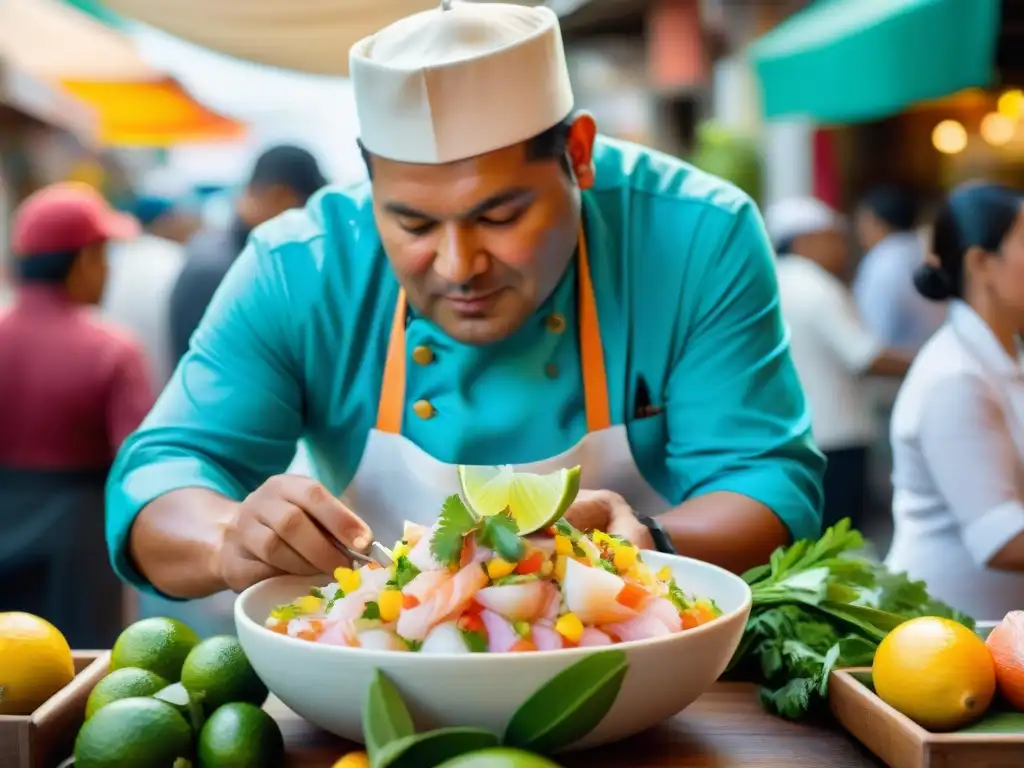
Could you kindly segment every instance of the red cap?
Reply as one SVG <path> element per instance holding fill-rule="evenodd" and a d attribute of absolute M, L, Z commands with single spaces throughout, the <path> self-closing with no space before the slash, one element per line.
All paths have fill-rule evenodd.
<path fill-rule="evenodd" d="M 141 230 L 137 221 L 132 216 L 115 211 L 95 189 L 87 184 L 68 182 L 48 186 L 34 193 L 23 202 L 14 213 L 12 247 L 13 254 L 21 258 L 75 251 L 89 245 L 113 239 L 128 239 L 138 236 Z"/>

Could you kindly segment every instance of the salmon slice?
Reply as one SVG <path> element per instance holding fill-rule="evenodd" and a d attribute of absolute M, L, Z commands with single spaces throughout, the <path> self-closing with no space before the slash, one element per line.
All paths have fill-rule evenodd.
<path fill-rule="evenodd" d="M 415 598 L 421 604 L 427 602 L 441 586 L 453 577 L 448 571 L 423 571 L 415 576 L 405 587 L 402 591 L 403 594 Z"/>

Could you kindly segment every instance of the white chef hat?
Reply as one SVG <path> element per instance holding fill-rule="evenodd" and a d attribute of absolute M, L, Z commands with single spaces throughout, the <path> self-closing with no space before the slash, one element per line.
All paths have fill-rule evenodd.
<path fill-rule="evenodd" d="M 795 197 L 781 200 L 769 206 L 764 215 L 766 229 L 773 247 L 779 249 L 795 238 L 804 235 L 834 230 L 843 231 L 846 225 L 845 218 L 837 211 L 818 199 L 811 197 Z"/>
<path fill-rule="evenodd" d="M 428 164 L 441 164 L 471 157 L 525 141 L 558 124 L 572 112 L 573 100 L 558 19 L 551 9 L 500 3 L 445 2 L 437 8 L 409 16 L 356 43 L 350 51 L 350 73 L 353 83 L 362 144 L 370 153 L 398 161 Z"/>

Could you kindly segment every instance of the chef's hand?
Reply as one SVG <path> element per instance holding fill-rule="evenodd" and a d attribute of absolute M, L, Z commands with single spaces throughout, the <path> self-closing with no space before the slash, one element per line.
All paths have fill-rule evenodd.
<path fill-rule="evenodd" d="M 632 509 L 623 497 L 613 492 L 604 490 L 581 490 L 565 515 L 565 519 L 576 528 L 582 531 L 600 530 L 611 535 L 621 536 L 642 549 L 656 549 L 649 529 L 638 520 Z"/>
<path fill-rule="evenodd" d="M 372 534 L 368 526 L 323 486 L 311 478 L 293 475 L 279 475 L 270 478 L 243 501 L 223 532 L 217 555 L 221 577 L 231 589 L 238 591 L 269 577 L 285 574 L 309 576 L 332 573 L 335 568 L 352 564 L 347 555 L 335 546 L 332 537 L 359 551 L 364 551 L 372 541 Z"/>

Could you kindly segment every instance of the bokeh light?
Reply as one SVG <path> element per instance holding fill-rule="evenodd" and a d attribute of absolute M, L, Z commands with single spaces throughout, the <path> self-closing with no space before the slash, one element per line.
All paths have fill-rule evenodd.
<path fill-rule="evenodd" d="M 1000 95 L 997 104 L 997 109 L 1000 114 L 1012 120 L 1019 119 L 1024 111 L 1024 91 L 1017 89 L 1011 89 Z"/>
<path fill-rule="evenodd" d="M 932 131 L 932 143 L 939 152 L 946 154 L 957 154 L 966 148 L 968 141 L 967 132 L 964 126 L 956 120 L 949 119 L 938 123 Z"/>
<path fill-rule="evenodd" d="M 979 129 L 980 134 L 984 141 L 993 146 L 998 147 L 1008 144 L 1013 138 L 1016 132 L 1016 121 L 999 112 L 995 112 L 985 115 L 980 124 Z"/>

